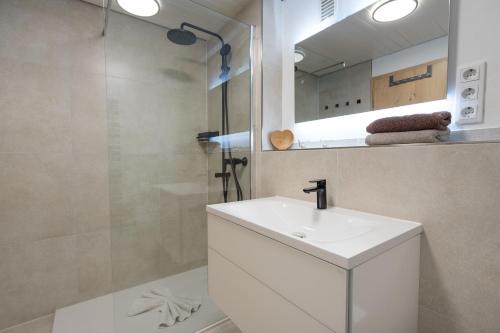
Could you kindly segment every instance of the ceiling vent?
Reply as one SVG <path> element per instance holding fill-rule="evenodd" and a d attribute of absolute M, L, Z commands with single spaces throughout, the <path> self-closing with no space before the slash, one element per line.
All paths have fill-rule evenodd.
<path fill-rule="evenodd" d="M 335 12 L 335 0 L 321 0 L 321 21 L 322 21 L 329 18 L 334 16 Z"/>

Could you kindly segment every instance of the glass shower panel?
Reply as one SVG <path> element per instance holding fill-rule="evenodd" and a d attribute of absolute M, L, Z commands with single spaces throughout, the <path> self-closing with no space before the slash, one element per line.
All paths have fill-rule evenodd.
<path fill-rule="evenodd" d="M 112 237 L 112 282 L 114 293 L 114 333 L 158 332 L 160 323 L 170 325 L 165 315 L 165 307 L 159 305 L 139 315 L 137 306 L 150 302 L 142 296 L 157 297 L 151 294 L 168 294 L 167 288 L 174 295 L 201 301 L 201 307 L 187 319 L 163 329 L 161 332 L 192 333 L 223 319 L 224 315 L 209 298 L 207 292 L 207 238 L 205 204 L 223 201 L 223 178 L 215 175 L 222 173 L 224 152 L 228 174 L 228 200 L 236 200 L 236 176 L 244 199 L 250 199 L 250 98 L 251 90 L 250 51 L 251 31 L 250 27 L 186 0 L 162 1 L 161 13 L 147 21 L 126 15 L 114 3 L 109 13 L 106 34 L 106 67 Z M 166 38 L 168 29 L 179 28 L 182 22 L 188 22 L 219 34 L 232 47 L 228 59 L 230 70 L 228 76 L 221 78 L 220 41 L 212 35 L 192 30 L 199 39 L 192 45 L 177 45 Z M 223 103 L 229 120 L 229 132 L 222 132 Z M 222 86 L 227 86 L 227 103 L 222 100 Z M 208 136 L 198 141 L 199 133 L 219 132 Z M 169 298 L 159 295 L 162 303 Z"/>
<path fill-rule="evenodd" d="M 216 129 L 220 131 L 220 136 L 214 139 L 209 151 L 208 167 L 209 203 L 215 203 L 224 202 L 221 177 L 214 177 L 224 171 L 223 164 L 226 163 L 226 171 L 231 171 L 231 159 L 235 164 L 234 173 L 230 172 L 228 183 L 228 190 L 227 201 L 234 201 L 238 200 L 237 191 L 237 183 L 241 186 L 242 199 L 246 200 L 251 198 L 251 172 L 250 165 L 251 139 L 251 67 L 250 48 L 252 37 L 252 30 L 247 26 L 235 21 L 230 21 L 221 28 L 219 33 L 227 44 L 231 45 L 230 70 L 228 77 L 221 77 L 221 58 L 218 53 L 218 44 L 216 40 L 208 40 L 208 125 L 210 130 Z M 223 113 L 221 109 L 226 102 L 228 116 L 225 120 L 227 128 L 227 133 L 222 133 Z M 227 96 L 225 101 L 222 93 L 224 82 L 227 87 Z"/>

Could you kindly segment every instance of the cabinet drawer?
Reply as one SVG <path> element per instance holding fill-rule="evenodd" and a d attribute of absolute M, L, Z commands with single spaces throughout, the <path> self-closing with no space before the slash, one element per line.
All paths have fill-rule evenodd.
<path fill-rule="evenodd" d="M 213 250 L 209 248 L 208 255 L 209 267 L 208 271 L 209 291 L 210 296 L 219 306 L 234 322 L 245 333 L 318 333 L 334 333 L 325 326 L 260 282 Z"/>
<path fill-rule="evenodd" d="M 291 303 L 336 333 L 345 333 L 347 324 L 348 272 L 343 269 L 257 233 L 208 213 L 208 244 L 211 249 L 231 262 Z"/>

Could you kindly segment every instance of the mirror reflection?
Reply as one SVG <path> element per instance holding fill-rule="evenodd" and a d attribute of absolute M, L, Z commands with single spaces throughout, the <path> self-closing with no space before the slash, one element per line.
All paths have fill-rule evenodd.
<path fill-rule="evenodd" d="M 449 13 L 449 0 L 399 0 L 379 3 L 375 8 L 371 6 L 350 16 L 295 45 L 295 123 L 320 119 L 350 115 L 359 113 L 446 99 L 447 97 Z"/>

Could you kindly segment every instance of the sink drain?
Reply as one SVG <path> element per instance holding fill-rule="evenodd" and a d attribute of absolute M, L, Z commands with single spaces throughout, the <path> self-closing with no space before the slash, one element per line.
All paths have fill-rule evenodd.
<path fill-rule="evenodd" d="M 301 232 L 293 232 L 292 235 L 298 238 L 302 238 L 300 239 L 306 238 L 306 234 Z"/>

